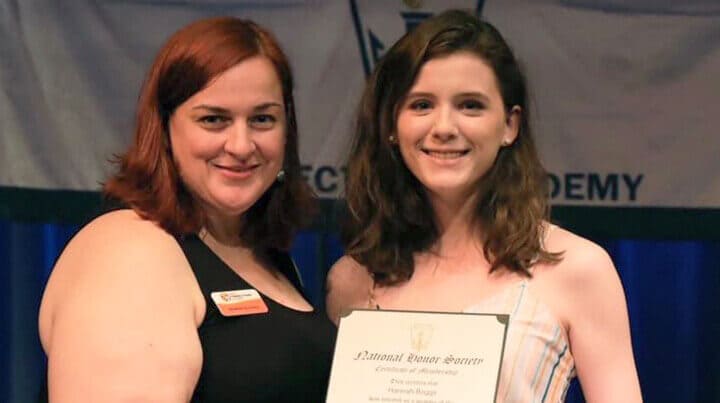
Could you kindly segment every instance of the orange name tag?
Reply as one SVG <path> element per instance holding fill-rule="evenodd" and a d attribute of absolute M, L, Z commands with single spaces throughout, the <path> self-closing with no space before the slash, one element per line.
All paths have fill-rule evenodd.
<path fill-rule="evenodd" d="M 241 290 L 221 291 L 211 293 L 211 298 L 223 316 L 236 316 L 265 313 L 268 312 L 268 308 L 262 298 L 256 290 L 252 289 Z"/>

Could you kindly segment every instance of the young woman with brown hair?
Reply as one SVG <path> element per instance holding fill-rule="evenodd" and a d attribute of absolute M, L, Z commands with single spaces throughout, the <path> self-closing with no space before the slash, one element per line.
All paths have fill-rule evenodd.
<path fill-rule="evenodd" d="M 589 402 L 638 402 L 641 398 L 631 345 L 627 313 L 622 287 L 613 264 L 604 250 L 589 241 L 549 223 L 546 177 L 531 136 L 525 79 L 509 46 L 493 26 L 464 11 L 449 11 L 430 18 L 399 40 L 382 58 L 368 82 L 362 98 L 348 169 L 346 189 L 348 218 L 343 237 L 346 254 L 329 272 L 327 303 L 328 315 L 336 322 L 347 310 L 358 308 L 510 314 L 510 319 L 497 396 L 499 402 L 563 401 L 570 381 L 577 373 L 585 396 Z"/>

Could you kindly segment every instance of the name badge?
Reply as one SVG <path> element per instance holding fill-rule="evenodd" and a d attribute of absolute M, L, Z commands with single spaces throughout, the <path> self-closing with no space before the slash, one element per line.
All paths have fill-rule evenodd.
<path fill-rule="evenodd" d="M 247 289 L 245 290 L 217 291 L 211 293 L 211 297 L 221 314 L 226 317 L 259 314 L 268 312 L 268 308 L 259 293 L 253 289 Z"/>

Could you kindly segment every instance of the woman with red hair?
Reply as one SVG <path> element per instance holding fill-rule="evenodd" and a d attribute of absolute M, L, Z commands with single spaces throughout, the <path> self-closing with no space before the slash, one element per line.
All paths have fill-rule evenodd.
<path fill-rule="evenodd" d="M 323 401 L 327 382 L 335 329 L 324 314 L 317 313 L 303 293 L 300 276 L 287 252 L 296 229 L 304 224 L 313 206 L 313 195 L 300 174 L 291 71 L 286 57 L 271 34 L 250 21 L 227 17 L 200 20 L 176 32 L 161 49 L 145 81 L 139 100 L 134 141 L 118 160 L 119 170 L 105 183 L 104 195 L 126 207 L 104 214 L 85 226 L 69 243 L 56 264 L 44 294 L 39 319 L 41 341 L 48 357 L 49 399 L 59 402 L 104 401 Z"/>

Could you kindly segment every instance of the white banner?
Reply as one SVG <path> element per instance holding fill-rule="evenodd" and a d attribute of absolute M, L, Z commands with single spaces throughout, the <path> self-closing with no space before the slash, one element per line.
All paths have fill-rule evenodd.
<path fill-rule="evenodd" d="M 619 0 L 511 0 L 465 1 L 281 0 L 249 1 L 225 0 L 107 0 L 101 1 L 3 0 L 0 9 L 0 186 L 48 189 L 95 190 L 112 169 L 106 160 L 124 149 L 131 137 L 135 104 L 142 79 L 156 51 L 172 32 L 193 20 L 214 15 L 235 15 L 254 20 L 274 31 L 294 66 L 302 159 L 308 179 L 322 197 L 335 197 L 341 192 L 345 157 L 354 113 L 367 72 L 399 36 L 425 18 L 445 8 L 457 7 L 476 10 L 499 28 L 516 51 L 528 74 L 533 104 L 534 134 L 549 172 L 553 203 L 560 205 L 640 206 L 720 208 L 720 139 L 718 135 L 720 95 L 720 3 L 714 0 L 683 1 L 635 0 L 630 6 Z"/>

